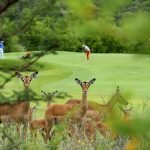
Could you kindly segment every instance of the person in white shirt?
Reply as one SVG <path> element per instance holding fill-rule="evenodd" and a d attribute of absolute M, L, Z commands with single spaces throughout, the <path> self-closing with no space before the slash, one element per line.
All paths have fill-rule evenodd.
<path fill-rule="evenodd" d="M 3 45 L 4 41 L 0 41 L 0 58 L 4 58 L 4 43 Z"/>
<path fill-rule="evenodd" d="M 82 48 L 84 48 L 86 55 L 88 61 L 90 56 L 90 51 L 91 51 L 89 47 L 86 45 L 82 45 Z"/>

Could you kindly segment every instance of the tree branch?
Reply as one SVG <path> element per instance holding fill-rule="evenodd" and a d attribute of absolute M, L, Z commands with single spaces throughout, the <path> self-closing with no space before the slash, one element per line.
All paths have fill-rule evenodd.
<path fill-rule="evenodd" d="M 22 71 L 27 69 L 36 62 L 43 56 L 45 55 L 45 52 L 41 52 L 40 55 L 36 56 L 36 58 L 32 61 L 30 62 L 26 65 L 22 67 L 19 71 Z M 0 85 L 0 89 L 3 88 L 5 88 L 3 87 L 17 75 L 14 74 L 9 77 L 10 78 L 5 79 L 5 81 Z"/>
<path fill-rule="evenodd" d="M 4 0 L 6 1 L 2 4 L 0 4 L 0 14 L 6 11 L 11 5 L 15 4 L 18 0 Z"/>

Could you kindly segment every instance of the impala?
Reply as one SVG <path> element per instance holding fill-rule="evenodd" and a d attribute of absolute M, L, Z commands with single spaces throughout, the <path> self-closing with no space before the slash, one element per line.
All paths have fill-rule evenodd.
<path fill-rule="evenodd" d="M 86 114 L 87 110 L 87 96 L 88 88 L 89 88 L 91 84 L 93 84 L 96 79 L 95 78 L 91 80 L 88 82 L 82 82 L 77 78 L 74 80 L 81 86 L 82 92 L 82 103 L 81 101 L 80 105 L 67 104 L 58 104 L 50 105 L 50 107 L 46 110 L 45 115 L 47 129 L 46 140 L 48 139 L 50 131 L 54 123 L 54 119 L 55 121 L 57 117 L 62 117 L 70 112 L 73 108 L 77 107 L 77 109 L 75 113 L 71 117 L 74 121 L 80 123 L 78 122 L 82 123 L 79 121 L 82 121 Z"/>

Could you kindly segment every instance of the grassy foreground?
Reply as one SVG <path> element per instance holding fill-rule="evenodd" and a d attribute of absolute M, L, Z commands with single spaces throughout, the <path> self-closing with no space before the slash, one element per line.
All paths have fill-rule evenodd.
<path fill-rule="evenodd" d="M 149 117 L 149 105 L 143 105 L 143 101 L 149 98 L 150 80 L 149 76 L 150 72 L 149 68 L 150 64 L 150 56 L 137 56 L 129 54 L 91 54 L 91 57 L 89 61 L 86 60 L 84 54 L 82 53 L 62 52 L 58 52 L 58 55 L 54 55 L 50 54 L 43 57 L 31 69 L 40 71 L 36 79 L 33 80 L 30 87 L 40 96 L 40 91 L 43 90 L 49 92 L 57 90 L 61 92 L 66 92 L 76 98 L 81 98 L 81 88 L 75 83 L 74 79 L 77 77 L 82 80 L 89 80 L 94 77 L 98 80 L 90 87 L 88 96 L 89 100 L 96 101 L 101 103 L 109 98 L 115 92 L 116 86 L 120 86 L 121 92 L 126 99 L 130 101 L 134 102 L 134 107 L 131 115 L 140 117 L 144 120 L 135 121 L 133 125 L 133 133 L 136 133 L 146 138 L 143 143 L 145 143 L 144 148 L 139 150 L 149 150 L 149 145 L 147 141 L 150 139 L 149 124 L 150 126 Z M 124 150 L 124 145 L 128 140 L 128 136 L 123 136 L 117 141 L 111 140 L 103 137 L 102 135 L 98 134 L 95 141 L 89 142 L 86 138 L 84 139 L 77 140 L 76 137 L 70 138 L 66 134 L 67 132 L 66 127 L 61 124 L 56 127 L 57 133 L 53 139 L 47 145 L 45 145 L 42 138 L 39 134 L 36 143 L 30 139 L 30 133 L 26 141 L 19 141 L 16 134 L 16 131 L 13 127 L 6 130 L 10 137 L 14 140 L 15 144 L 9 143 L 9 140 L 1 140 L 2 142 L 0 146 L 0 149 L 12 149 L 18 145 L 18 149 L 25 149 L 30 150 L 35 149 L 39 150 L 43 149 L 62 150 L 77 150 L 75 149 L 84 150 L 84 149 L 91 150 L 100 150 L 106 149 L 110 150 L 115 149 Z M 0 68 L 5 66 L 14 68 L 14 66 L 22 63 L 19 58 L 24 53 L 10 53 L 5 55 L 6 59 L 4 60 L 0 60 Z M 16 78 L 13 78 L 12 81 L 7 84 L 4 89 L 1 89 L 0 91 L 6 95 L 11 93 L 14 89 L 17 91 L 23 90 L 23 86 L 20 80 Z M 40 105 L 33 115 L 33 118 L 44 118 L 44 112 L 47 104 L 41 101 Z M 56 102 L 62 103 L 69 98 L 63 99 L 57 99 Z M 1 137 L 4 129 L 2 125 L 0 125 L 0 135 Z M 0 72 L 0 76 L 1 75 L 8 77 L 8 75 L 4 73 Z M 120 127 L 120 132 L 128 132 L 126 130 L 124 131 L 122 127 Z M 14 70 L 10 70 L 10 74 L 14 74 Z M 23 72 L 23 75 L 31 73 L 29 72 Z M 0 78 L 0 83 L 2 83 L 4 79 Z M 127 127 L 123 127 L 128 130 L 128 124 Z M 19 63 L 16 65 L 16 60 Z M 130 132 L 127 134 L 130 135 Z"/>

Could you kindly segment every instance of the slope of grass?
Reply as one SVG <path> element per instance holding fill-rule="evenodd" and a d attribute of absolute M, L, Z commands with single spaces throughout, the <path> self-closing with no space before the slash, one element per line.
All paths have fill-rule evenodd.
<path fill-rule="evenodd" d="M 54 62 L 60 65 L 60 64 L 71 68 L 73 72 L 72 76 L 69 77 L 59 81 L 59 82 L 52 84 L 47 84 L 43 85 L 43 88 L 50 89 L 52 90 L 58 88 L 58 90 L 61 90 L 69 92 L 71 94 L 76 96 L 76 97 L 80 96 L 81 90 L 79 86 L 74 82 L 74 78 L 77 77 L 81 79 L 82 80 L 89 80 L 94 77 L 97 79 L 95 83 L 90 87 L 89 92 L 89 97 L 93 98 L 97 100 L 103 95 L 104 96 L 111 96 L 115 89 L 118 85 L 120 86 L 121 90 L 126 96 L 128 98 L 145 98 L 149 97 L 150 80 L 149 75 L 150 58 L 147 56 L 139 57 L 141 56 L 137 57 L 135 55 L 125 54 L 92 54 L 91 57 L 90 61 L 86 61 L 84 54 L 80 53 L 71 53 L 61 52 L 59 56 L 54 55 L 50 57 L 51 56 L 46 56 L 41 60 L 48 60 L 48 58 L 50 62 Z"/>
<path fill-rule="evenodd" d="M 89 88 L 89 99 L 96 101 L 102 101 L 102 96 L 106 101 L 105 97 L 109 97 L 115 92 L 115 88 L 119 85 L 122 93 L 127 99 L 144 99 L 149 97 L 150 81 L 150 76 L 149 78 L 150 70 L 149 68 L 150 64 L 150 57 L 145 55 L 146 56 L 137 56 L 130 54 L 91 54 L 91 57 L 89 61 L 87 61 L 83 53 L 65 52 L 58 52 L 58 55 L 54 55 L 50 54 L 42 57 L 38 63 L 45 64 L 47 69 L 38 68 L 39 74 L 35 80 L 33 80 L 30 87 L 35 91 L 40 94 L 40 90 L 44 90 L 50 92 L 55 90 L 67 92 L 72 95 L 76 98 L 80 98 L 81 92 L 81 88 L 76 84 L 74 80 L 76 77 L 82 80 L 87 81 L 94 77 L 96 78 L 96 82 Z M 19 79 L 15 78 L 6 86 L 3 92 L 7 93 L 15 88 L 16 90 L 23 89 L 22 83 Z M 20 53 L 6 54 L 6 59 L 18 60 L 18 56 L 23 55 Z M 57 102 L 63 102 L 61 100 Z"/>

